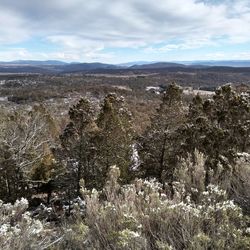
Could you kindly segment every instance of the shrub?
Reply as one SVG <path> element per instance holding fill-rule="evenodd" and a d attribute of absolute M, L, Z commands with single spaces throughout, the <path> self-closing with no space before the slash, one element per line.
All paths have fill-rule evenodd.
<path fill-rule="evenodd" d="M 45 223 L 39 220 L 32 218 L 31 213 L 27 211 L 28 205 L 28 201 L 23 198 L 16 201 L 13 205 L 9 203 L 5 204 L 0 201 L 0 248 L 9 250 L 12 249 L 44 249 L 48 246 L 53 244 L 54 241 L 56 241 L 57 237 L 56 231 L 52 229 Z"/>
<path fill-rule="evenodd" d="M 162 185 L 154 180 L 146 180 L 138 179 L 132 185 L 120 186 L 117 182 L 119 169 L 113 167 L 111 170 L 112 175 L 108 185 L 101 193 L 94 190 L 90 191 L 83 189 L 82 191 L 87 203 L 85 223 L 89 227 L 88 236 L 88 242 L 92 248 L 101 249 L 212 249 L 246 249 L 249 245 L 249 240 L 244 234 L 246 227 L 241 210 L 233 201 L 227 199 L 226 192 L 213 185 L 209 185 L 207 191 L 202 192 L 200 202 L 196 203 L 191 200 L 189 195 L 184 191 L 183 195 L 176 195 L 174 200 L 169 199 Z"/>
<path fill-rule="evenodd" d="M 73 214 L 68 218 L 64 217 L 57 225 L 52 222 L 41 221 L 32 217 L 32 212 L 27 212 L 28 204 L 26 199 L 17 200 L 13 205 L 0 203 L 0 249 L 125 249 L 227 249 L 250 249 L 249 230 L 246 225 L 246 217 L 242 216 L 242 211 L 232 200 L 228 200 L 226 192 L 213 185 L 209 185 L 206 191 L 201 192 L 200 199 L 195 203 L 181 183 L 175 183 L 175 195 L 173 199 L 169 199 L 167 188 L 155 180 L 136 179 L 133 184 L 121 186 L 118 182 L 120 171 L 115 165 L 110 169 L 108 182 L 102 191 L 90 190 L 82 187 L 81 191 L 87 205 L 83 214 L 76 202 L 72 210 Z"/>

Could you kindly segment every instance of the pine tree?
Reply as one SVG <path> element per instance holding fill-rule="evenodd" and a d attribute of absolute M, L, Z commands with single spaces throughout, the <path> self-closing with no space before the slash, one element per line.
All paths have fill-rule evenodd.
<path fill-rule="evenodd" d="M 99 174 L 101 177 L 100 183 L 103 184 L 105 179 L 108 172 L 109 167 L 115 165 L 120 168 L 121 174 L 121 180 L 126 183 L 130 178 L 129 174 L 130 170 L 132 153 L 133 133 L 131 121 L 131 114 L 126 107 L 123 97 L 119 98 L 114 94 L 108 94 L 105 98 L 99 115 L 97 121 L 97 125 L 99 129 L 99 133 L 96 142 Z"/>
<path fill-rule="evenodd" d="M 182 101 L 182 89 L 174 83 L 172 83 L 167 87 L 165 92 L 162 98 L 162 102 L 155 116 L 151 121 L 151 125 L 143 136 L 140 141 L 141 147 L 140 151 L 139 151 L 142 162 L 141 169 L 145 177 L 155 177 L 163 181 L 172 181 L 173 177 L 173 170 L 175 166 L 178 156 L 176 152 L 177 151 L 175 137 L 176 132 L 179 126 L 183 123 L 184 119 L 185 110 Z"/>
<path fill-rule="evenodd" d="M 94 110 L 89 100 L 85 99 L 81 99 L 80 101 L 69 110 L 69 115 L 70 121 L 64 130 L 62 135 L 60 137 L 63 150 L 60 156 L 66 159 L 66 175 L 68 179 L 67 185 L 72 186 L 69 188 L 73 194 L 80 195 L 80 180 L 84 178 L 85 184 L 88 187 L 94 185 L 95 179 L 95 166 L 94 162 L 95 158 L 95 149 L 92 140 L 95 134 L 96 130 L 96 125 L 94 119 Z"/>
<path fill-rule="evenodd" d="M 238 94 L 232 90 L 231 86 L 227 85 L 218 89 L 212 100 L 207 100 L 203 101 L 199 97 L 195 97 L 189 109 L 188 121 L 185 125 L 179 132 L 182 136 L 183 140 L 183 151 L 193 154 L 196 148 L 207 157 L 205 165 L 206 171 L 205 186 L 207 186 L 216 175 L 217 181 L 220 181 L 230 174 L 234 165 L 235 157 L 237 152 L 249 152 L 250 126 L 250 108 L 248 100 L 243 96 Z"/>

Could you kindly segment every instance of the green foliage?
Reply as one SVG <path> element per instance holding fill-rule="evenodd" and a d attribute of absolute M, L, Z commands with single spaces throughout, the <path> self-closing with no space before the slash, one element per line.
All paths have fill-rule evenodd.
<path fill-rule="evenodd" d="M 162 98 L 162 102 L 155 116 L 151 121 L 151 125 L 143 136 L 140 141 L 141 148 L 139 153 L 142 161 L 142 166 L 143 176 L 148 177 L 155 177 L 163 181 L 173 181 L 173 170 L 176 163 L 178 159 L 176 152 L 177 151 L 176 146 L 176 136 L 176 132 L 185 119 L 185 112 L 184 107 L 182 101 L 182 89 L 174 83 L 168 86 Z"/>
<path fill-rule="evenodd" d="M 95 147 L 93 143 L 93 139 L 95 135 L 96 131 L 96 125 L 94 119 L 94 111 L 91 103 L 86 99 L 81 99 L 77 104 L 70 108 L 69 113 L 70 121 L 64 130 L 61 136 L 60 135 L 62 150 L 62 154 L 59 155 L 59 157 L 66 158 L 67 169 L 65 174 L 68 181 L 72 183 L 69 191 L 74 195 L 75 191 L 77 195 L 79 195 L 80 189 L 80 181 L 83 177 L 87 186 L 90 186 L 96 183 L 96 170 L 94 166 L 95 154 Z"/>
<path fill-rule="evenodd" d="M 115 165 L 120 166 L 121 174 L 121 181 L 126 182 L 131 178 L 129 175 L 129 168 L 131 164 L 133 137 L 133 133 L 131 119 L 131 115 L 125 105 L 123 97 L 119 98 L 114 94 L 108 94 L 105 98 L 99 115 L 97 121 L 97 125 L 99 129 L 98 135 L 96 139 L 97 155 L 97 160 L 98 168 L 102 169 L 100 174 L 103 176 L 106 176 L 110 166 Z M 104 178 L 102 182 L 105 180 Z"/>
<path fill-rule="evenodd" d="M 124 104 L 124 100 L 113 94 L 109 94 L 105 98 L 99 114 L 97 118 L 92 105 L 87 99 L 82 99 L 70 109 L 69 114 L 70 120 L 63 133 L 60 137 L 64 156 L 63 157 L 67 161 L 66 174 L 69 183 L 71 182 L 73 196 L 75 189 L 78 196 L 80 188 L 80 179 L 84 180 L 86 187 L 91 188 L 100 188 L 104 185 L 108 169 L 112 165 L 117 165 L 121 166 L 121 179 L 125 182 L 129 180 L 129 169 L 131 162 L 131 152 L 132 138 L 131 119 L 130 115 Z"/>
<path fill-rule="evenodd" d="M 193 155 L 195 150 L 196 149 L 205 154 L 206 158 L 205 169 L 206 173 L 205 182 L 206 187 L 212 180 L 214 175 L 218 175 L 218 181 L 230 175 L 232 168 L 234 168 L 237 152 L 249 152 L 250 112 L 250 106 L 248 101 L 245 97 L 234 92 L 229 85 L 226 85 L 217 90 L 212 100 L 203 101 L 200 97 L 195 97 L 189 109 L 188 122 L 178 131 L 182 138 L 182 146 L 184 154 L 187 152 Z"/>
<path fill-rule="evenodd" d="M 47 193 L 49 209 L 42 205 L 27 213 L 28 203 L 24 198 L 12 205 L 0 202 L 0 247 L 6 249 L 177 249 L 250 249 L 249 232 L 249 212 L 250 202 L 249 191 L 250 187 L 249 120 L 249 98 L 236 93 L 228 86 L 224 86 L 217 90 L 213 99 L 205 100 L 199 96 L 195 97 L 188 108 L 182 101 L 182 89 L 174 84 L 170 84 L 162 97 L 162 101 L 148 129 L 137 142 L 134 138 L 132 118 L 122 97 L 110 93 L 105 97 L 99 111 L 95 104 L 86 99 L 82 99 L 69 110 L 69 120 L 58 141 L 59 127 L 44 105 L 35 106 L 31 111 L 1 111 L 0 136 L 0 199 L 13 202 L 19 197 L 44 197 L 42 193 Z M 141 166 L 136 171 L 132 169 L 132 147 L 135 143 L 139 148 Z M 78 194 L 82 197 L 81 206 L 73 201 Z M 46 223 L 38 220 L 36 216 L 47 219 Z M 134 175 L 141 175 L 145 179 L 136 179 Z M 52 212 L 57 223 L 51 222 Z"/>

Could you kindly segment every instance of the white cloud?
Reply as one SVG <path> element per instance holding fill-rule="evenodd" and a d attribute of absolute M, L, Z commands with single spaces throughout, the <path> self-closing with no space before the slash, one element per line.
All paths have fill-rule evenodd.
<path fill-rule="evenodd" d="M 226 52 L 220 51 L 222 52 L 210 53 L 203 55 L 203 60 L 249 60 L 250 56 L 250 52 L 244 52 L 232 53 L 234 52 L 228 53 L 224 53 Z"/>
<path fill-rule="evenodd" d="M 107 62 L 113 62 L 114 56 L 112 53 L 103 53 L 99 51 L 93 50 L 94 51 L 72 50 L 64 50 L 53 52 L 43 53 L 45 52 L 32 52 L 25 48 L 12 48 L 14 49 L 3 50 L 5 51 L 0 51 L 0 61 L 10 61 L 19 59 L 34 60 L 51 60 L 49 59 L 61 60 L 70 62 L 75 61 L 79 61 L 83 58 L 85 59 L 84 61 L 88 62 L 99 61 L 99 60 Z"/>
<path fill-rule="evenodd" d="M 60 52 L 58 56 L 68 58 L 76 58 L 77 54 L 94 55 L 104 55 L 101 51 L 105 48 L 143 48 L 147 47 L 146 52 L 164 52 L 176 49 L 190 49 L 213 45 L 219 41 L 218 37 L 222 37 L 230 43 L 241 43 L 250 41 L 249 29 L 250 25 L 250 5 L 248 0 L 201 1 L 191 0 L 95 0 L 88 1 L 82 0 L 52 0 L 48 1 L 32 0 L 0 0 L 0 44 L 18 43 L 34 37 L 40 37 L 61 47 L 64 52 Z M 166 44 L 155 50 L 155 44 Z M 174 39 L 182 42 L 173 43 Z"/>
<path fill-rule="evenodd" d="M 56 44 L 60 44 L 63 48 L 74 49 L 74 50 L 79 49 L 87 52 L 95 50 L 98 51 L 102 50 L 104 47 L 102 43 L 97 41 L 88 40 L 77 36 L 71 35 L 56 35 L 52 36 L 48 36 L 46 39 L 51 42 Z"/>
<path fill-rule="evenodd" d="M 6 43 L 10 44 L 22 41 L 28 38 L 29 36 L 29 31 L 25 29 L 25 21 L 16 13 L 10 9 L 8 8 L 1 8 L 0 6 L 0 44 L 2 44 Z"/>
<path fill-rule="evenodd" d="M 168 52 L 174 50 L 184 50 L 201 48 L 201 47 L 209 45 L 210 46 L 215 46 L 218 44 L 210 38 L 208 37 L 204 37 L 202 38 L 189 38 L 185 41 L 167 44 L 163 46 L 155 47 L 146 47 L 144 50 L 144 52 L 149 53 L 163 53 Z"/>

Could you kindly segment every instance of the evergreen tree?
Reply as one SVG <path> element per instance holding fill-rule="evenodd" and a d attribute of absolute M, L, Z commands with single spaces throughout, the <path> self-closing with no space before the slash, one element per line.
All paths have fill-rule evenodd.
<path fill-rule="evenodd" d="M 69 185 L 68 189 L 74 194 L 79 195 L 80 193 L 80 180 L 84 178 L 85 184 L 88 187 L 93 186 L 95 182 L 96 171 L 94 162 L 95 158 L 95 149 L 94 145 L 92 141 L 96 131 L 96 125 L 94 119 L 94 110 L 90 102 L 86 99 L 81 99 L 77 104 L 70 108 L 69 113 L 70 122 L 68 124 L 60 137 L 63 150 L 59 157 L 63 157 L 63 159 L 66 159 L 66 173 L 65 178 L 68 178 L 67 185 Z"/>
<path fill-rule="evenodd" d="M 172 83 L 167 87 L 165 92 L 162 98 L 162 102 L 155 116 L 151 121 L 151 125 L 141 139 L 140 142 L 141 147 L 139 152 L 142 162 L 141 169 L 145 177 L 155 177 L 163 181 L 168 181 L 173 180 L 173 171 L 176 164 L 178 158 L 177 149 L 177 145 L 175 139 L 176 132 L 179 126 L 183 123 L 184 119 L 185 110 L 182 101 L 182 89 L 174 83 Z"/>
<path fill-rule="evenodd" d="M 131 114 L 126 107 L 124 101 L 123 97 L 119 98 L 114 94 L 108 94 L 105 98 L 99 115 L 97 121 L 97 125 L 99 129 L 98 137 L 96 138 L 96 142 L 98 162 L 99 175 L 101 178 L 100 183 L 103 184 L 105 179 L 108 172 L 109 167 L 115 165 L 119 167 L 121 172 L 121 178 L 123 182 L 127 182 L 130 178 L 130 175 L 129 175 L 131 163 L 133 138 L 133 133 L 131 121 Z"/>
<path fill-rule="evenodd" d="M 235 157 L 237 152 L 249 152 L 250 124 L 250 108 L 248 100 L 243 96 L 238 94 L 232 90 L 231 86 L 227 85 L 218 89 L 212 100 L 207 100 L 203 101 L 200 97 L 195 97 L 189 109 L 188 122 L 179 131 L 183 139 L 183 151 L 191 153 L 192 156 L 196 148 L 207 156 L 206 163 L 205 162 L 206 170 L 205 186 L 207 186 L 212 180 L 216 176 L 218 183 L 232 172 L 232 166 L 234 165 Z"/>

